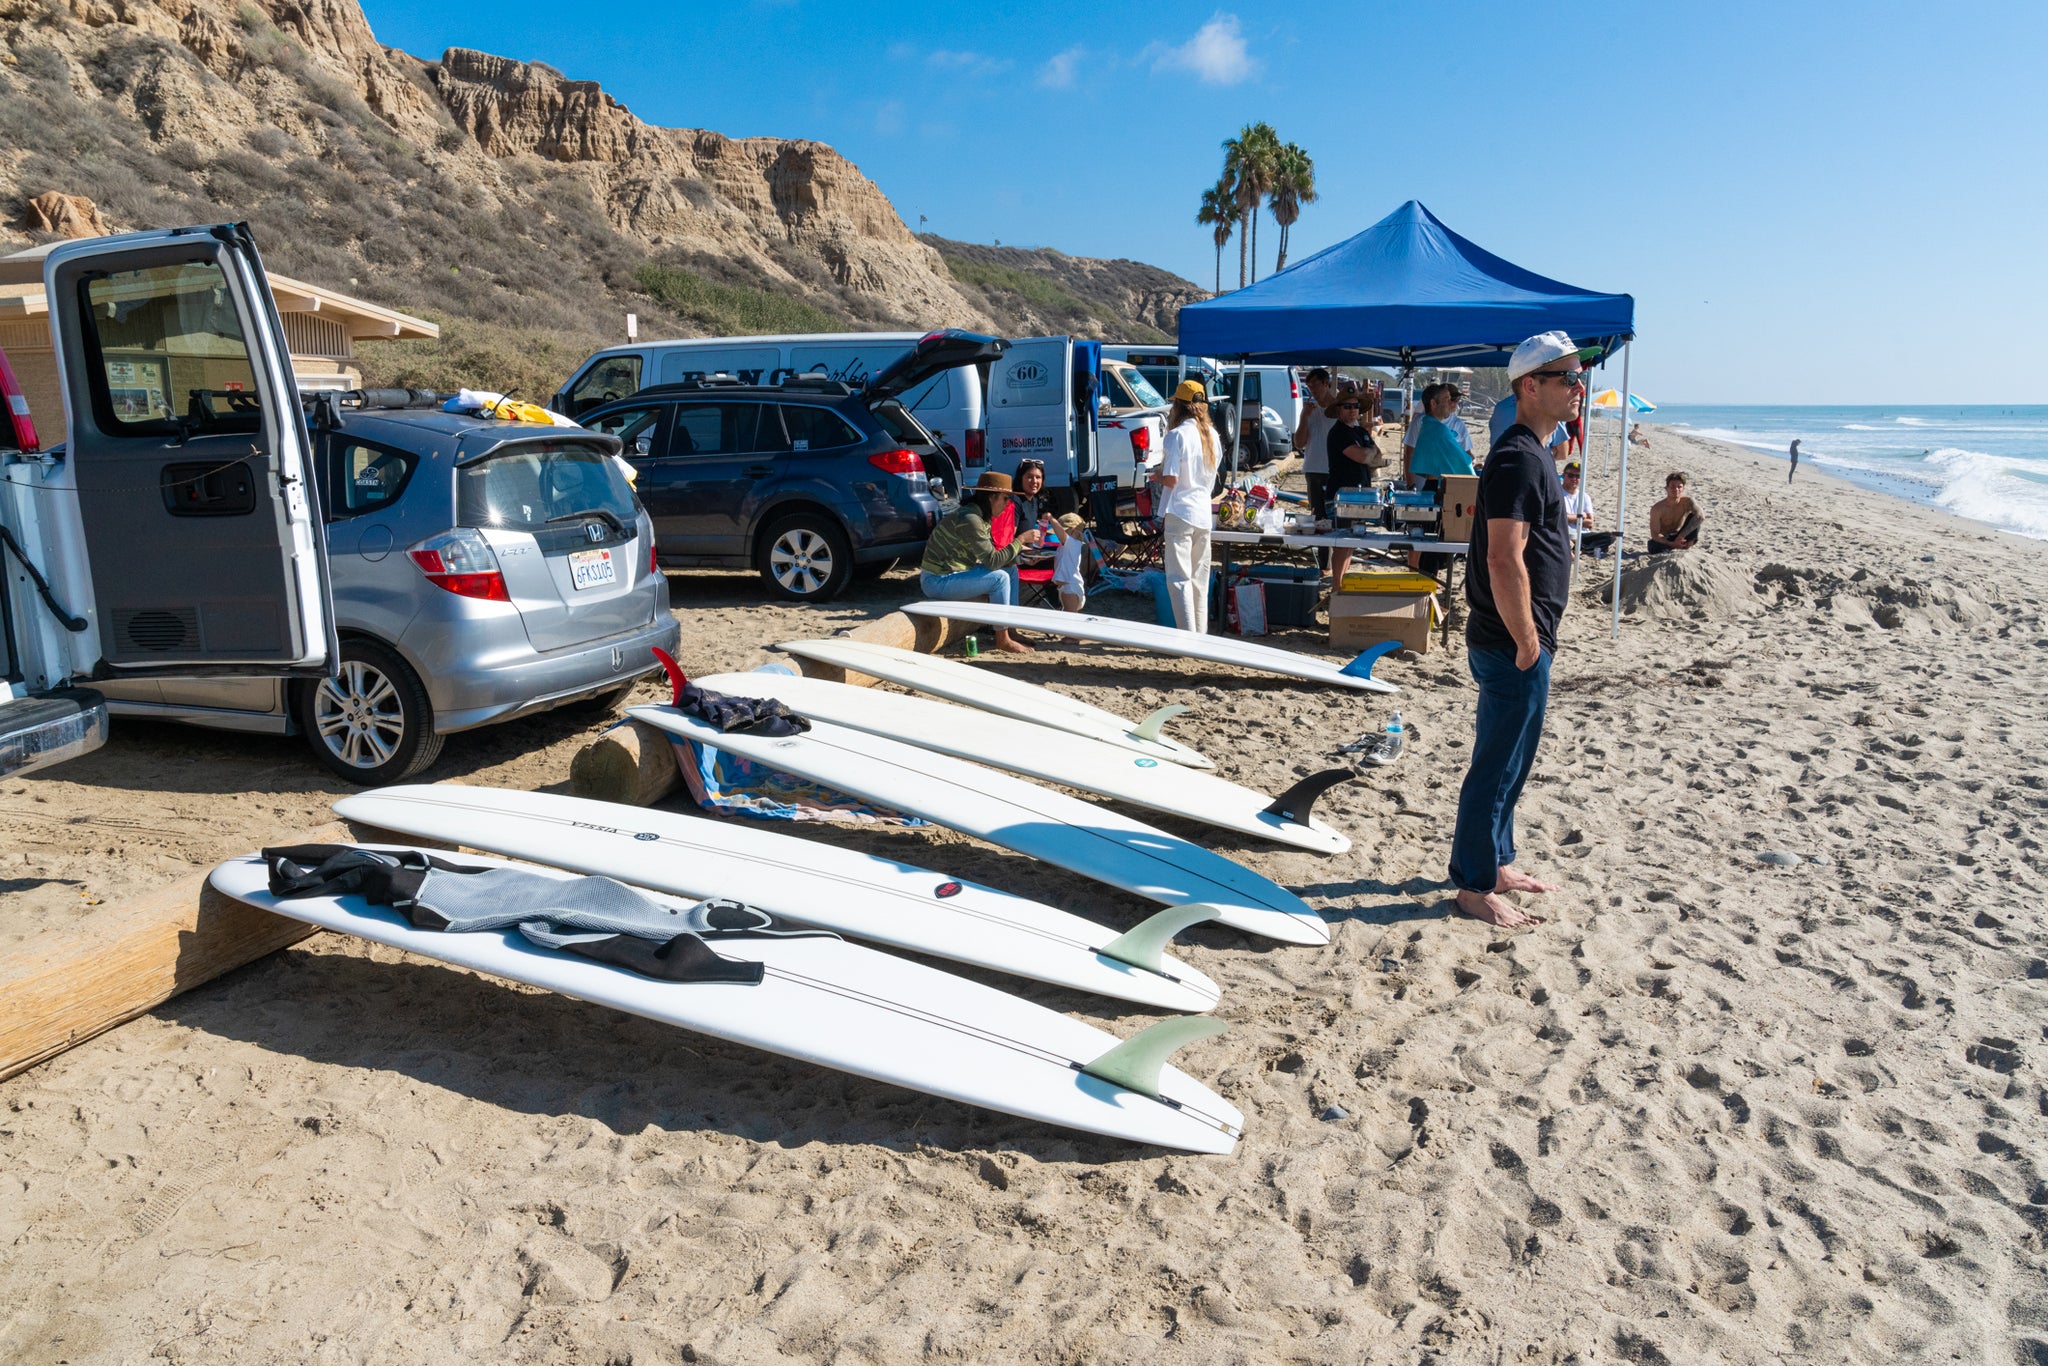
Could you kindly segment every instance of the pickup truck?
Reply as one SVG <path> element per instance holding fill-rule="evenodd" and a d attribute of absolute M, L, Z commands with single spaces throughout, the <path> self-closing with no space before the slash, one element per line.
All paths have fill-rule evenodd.
<path fill-rule="evenodd" d="M 0 777 L 25 773 L 97 749 L 107 736 L 107 707 L 94 683 L 168 676 L 325 677 L 338 651 L 311 447 L 293 379 L 287 340 L 253 239 L 244 223 L 145 232 L 62 244 L 49 252 L 41 267 L 69 435 L 63 447 L 43 450 L 26 399 L 0 359 Z"/>

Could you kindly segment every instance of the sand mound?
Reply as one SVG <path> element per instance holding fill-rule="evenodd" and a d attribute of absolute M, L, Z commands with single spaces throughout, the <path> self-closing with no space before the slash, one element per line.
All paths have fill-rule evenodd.
<path fill-rule="evenodd" d="M 1849 624 L 1872 624 L 1892 631 L 1910 626 L 1973 626 L 1989 617 L 1987 609 L 1966 591 L 1942 579 L 1920 580 L 1902 576 L 1891 579 L 1861 568 L 1845 576 L 1832 571 L 1770 563 L 1756 574 L 1757 589 L 1770 595 L 1770 607 L 1805 605 L 1834 616 Z"/>
<path fill-rule="evenodd" d="M 1726 619 L 1748 609 L 1756 601 L 1756 589 L 1743 575 L 1722 560 L 1698 551 L 1653 557 L 1621 572 L 1621 594 L 1624 613 L 1640 613 L 1662 620 Z"/>

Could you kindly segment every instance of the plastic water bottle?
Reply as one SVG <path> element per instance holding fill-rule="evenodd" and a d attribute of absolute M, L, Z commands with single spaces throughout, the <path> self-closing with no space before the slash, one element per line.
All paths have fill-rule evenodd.
<path fill-rule="evenodd" d="M 1377 765 L 1385 765 L 1393 763 L 1401 753 L 1404 737 L 1403 723 L 1400 712 L 1396 710 L 1387 724 L 1383 735 L 1367 756 L 1368 761 Z"/>

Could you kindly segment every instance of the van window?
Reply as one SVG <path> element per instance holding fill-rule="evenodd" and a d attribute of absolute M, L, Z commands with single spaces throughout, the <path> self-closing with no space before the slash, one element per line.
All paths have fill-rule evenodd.
<path fill-rule="evenodd" d="M 262 414 L 247 345 L 223 269 L 214 261 L 201 261 L 90 275 L 80 285 L 92 405 L 101 428 L 114 435 L 177 435 L 182 424 L 196 424 L 197 431 L 254 433 L 261 429 Z"/>
<path fill-rule="evenodd" d="M 457 470 L 457 521 L 462 526 L 536 532 L 556 523 L 595 513 L 609 514 L 629 535 L 637 517 L 632 493 L 615 461 L 603 451 L 587 446 L 552 442 L 538 442 L 511 447 Z"/>
<path fill-rule="evenodd" d="M 629 396 L 639 390 L 642 367 L 641 357 L 635 353 L 603 358 L 594 364 L 570 391 L 569 405 L 572 416 L 605 402 Z"/>
<path fill-rule="evenodd" d="M 414 453 L 359 442 L 338 440 L 333 444 L 328 505 L 329 520 L 339 520 L 384 508 L 394 502 L 403 491 L 419 459 Z"/>
<path fill-rule="evenodd" d="M 721 373 L 732 375 L 740 384 L 776 383 L 783 363 L 779 347 L 752 347 L 686 347 L 667 350 L 661 357 L 660 382 L 666 384 L 683 382 Z"/>

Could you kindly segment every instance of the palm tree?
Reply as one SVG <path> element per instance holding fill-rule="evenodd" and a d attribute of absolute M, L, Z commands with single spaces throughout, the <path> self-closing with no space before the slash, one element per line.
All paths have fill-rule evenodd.
<path fill-rule="evenodd" d="M 1275 174 L 1270 200 L 1273 215 L 1281 233 L 1275 272 L 1285 268 L 1291 227 L 1298 219 L 1301 208 L 1317 200 L 1313 160 L 1296 144 L 1289 142 L 1281 148 L 1275 159 Z"/>
<path fill-rule="evenodd" d="M 1221 252 L 1233 233 L 1236 215 L 1234 202 L 1235 190 L 1228 177 L 1224 176 L 1212 187 L 1203 191 L 1197 218 L 1198 224 L 1211 225 L 1216 254 L 1216 294 L 1221 294 Z"/>
<path fill-rule="evenodd" d="M 1234 183 L 1240 228 L 1240 288 L 1246 283 L 1246 251 L 1250 250 L 1250 281 L 1256 281 L 1256 222 L 1258 213 L 1272 186 L 1274 160 L 1280 146 L 1277 135 L 1269 124 L 1260 122 L 1242 128 L 1238 136 L 1224 141 L 1225 176 Z"/>

